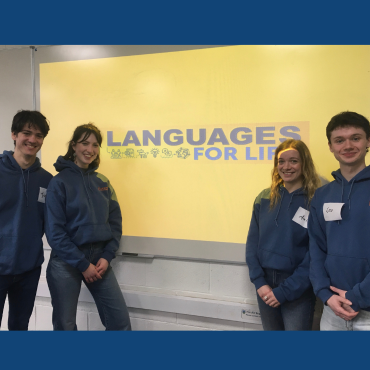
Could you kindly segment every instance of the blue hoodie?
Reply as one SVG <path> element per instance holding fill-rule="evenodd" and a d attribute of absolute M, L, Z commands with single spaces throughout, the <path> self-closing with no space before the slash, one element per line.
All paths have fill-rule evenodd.
<path fill-rule="evenodd" d="M 311 204 L 311 213 L 309 218 L 310 250 L 311 261 L 310 266 L 310 277 L 316 295 L 325 303 L 335 293 L 330 290 L 330 285 L 346 291 L 346 298 L 352 302 L 352 308 L 356 311 L 362 309 L 370 311 L 370 186 L 370 165 L 360 172 L 348 182 L 341 174 L 340 170 L 333 172 L 334 181 L 317 190 Z M 325 203 L 344 203 L 341 212 L 341 221 L 325 221 L 323 208 Z"/>
<path fill-rule="evenodd" d="M 307 196 L 301 188 L 289 193 L 285 187 L 280 187 L 280 202 L 270 211 L 270 189 L 263 190 L 255 200 L 246 246 L 246 257 L 250 278 L 257 290 L 264 285 L 268 285 L 265 279 L 264 269 L 273 269 L 291 273 L 290 277 L 272 291 L 280 304 L 297 299 L 310 287 L 309 274 L 308 232 L 306 228 L 292 220 L 300 206 L 307 211 Z"/>
<path fill-rule="evenodd" d="M 4 151 L 0 158 L 0 187 L 1 191 L 0 202 L 0 275 L 14 275 L 29 271 L 40 266 L 44 262 L 42 237 L 44 233 L 44 196 L 45 192 L 39 188 L 47 189 L 52 175 L 43 169 L 38 158 L 36 158 L 35 163 L 23 171 L 14 158 L 12 151 Z"/>
<path fill-rule="evenodd" d="M 60 156 L 54 165 L 59 174 L 54 177 L 49 185 L 46 203 L 46 225 L 45 230 L 48 242 L 51 247 L 61 259 L 82 272 L 86 270 L 90 263 L 78 247 L 84 244 L 91 243 L 106 242 L 104 251 L 101 257 L 110 262 L 115 256 L 122 233 L 122 221 L 121 212 L 115 192 L 108 179 L 94 170 L 98 168 L 89 169 L 84 171 L 71 161 Z"/>

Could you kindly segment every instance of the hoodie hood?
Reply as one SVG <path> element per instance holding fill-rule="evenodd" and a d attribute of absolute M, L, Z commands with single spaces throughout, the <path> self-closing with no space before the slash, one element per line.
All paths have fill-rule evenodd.
<path fill-rule="evenodd" d="M 91 203 L 91 200 L 88 189 L 89 188 L 91 192 L 92 190 L 90 179 L 90 175 L 94 173 L 98 166 L 92 168 L 88 168 L 87 170 L 82 169 L 73 162 L 74 161 L 64 159 L 62 156 L 59 156 L 55 164 L 54 165 L 55 169 L 59 172 L 61 172 L 68 169 L 69 170 L 73 172 L 81 175 L 86 195 L 89 203 Z M 87 182 L 85 179 L 86 175 L 87 177 Z"/>
<path fill-rule="evenodd" d="M 341 184 L 341 197 L 340 202 L 343 203 L 343 199 L 347 196 L 348 197 L 344 200 L 348 200 L 349 211 L 351 208 L 351 195 L 354 184 L 369 180 L 370 178 L 370 166 L 367 166 L 357 174 L 349 181 L 346 180 L 341 173 L 340 169 L 337 170 L 332 172 L 332 176 L 334 177 L 335 181 Z M 345 191 L 345 186 L 349 186 L 349 192 Z"/>
<path fill-rule="evenodd" d="M 98 166 L 91 168 L 89 168 L 85 171 L 76 165 L 73 161 L 64 159 L 64 157 L 63 156 L 59 156 L 54 166 L 57 172 L 60 172 L 67 168 L 71 169 L 72 171 L 82 173 L 82 174 L 87 173 L 91 173 L 97 170 Z"/>
<path fill-rule="evenodd" d="M 34 172 L 40 168 L 41 164 L 39 158 L 36 157 L 35 161 L 29 168 L 22 170 L 22 169 L 14 158 L 13 156 L 14 152 L 12 151 L 5 151 L 0 155 L 0 159 L 4 165 L 6 169 L 12 172 Z"/>
<path fill-rule="evenodd" d="M 370 179 L 370 166 L 367 166 L 357 174 L 349 181 L 346 180 L 341 173 L 340 169 L 336 170 L 338 171 L 333 171 L 331 174 L 337 182 L 346 182 L 350 183 L 353 182 L 357 182 Z"/>
<path fill-rule="evenodd" d="M 4 151 L 0 157 L 3 163 L 5 168 L 4 167 L 5 172 L 15 173 L 19 173 L 22 175 L 24 188 L 24 193 L 26 197 L 26 206 L 29 207 L 29 181 L 30 173 L 37 171 L 41 166 L 41 162 L 40 164 L 39 158 L 36 157 L 35 161 L 30 167 L 26 169 L 22 169 L 17 162 L 13 156 L 14 152 L 12 151 Z"/>

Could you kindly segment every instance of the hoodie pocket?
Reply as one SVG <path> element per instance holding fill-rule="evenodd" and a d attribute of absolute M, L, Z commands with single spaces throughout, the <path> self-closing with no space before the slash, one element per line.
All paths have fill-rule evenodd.
<path fill-rule="evenodd" d="M 285 271 L 291 271 L 293 267 L 292 261 L 289 257 L 259 248 L 258 251 L 258 256 L 262 267 L 265 268 L 270 268 Z"/>
<path fill-rule="evenodd" d="M 110 227 L 111 226 L 107 223 L 103 224 L 83 225 L 79 226 L 77 231 L 75 235 L 71 240 L 78 246 L 82 245 L 86 243 L 90 243 L 102 241 L 106 241 L 112 239 L 113 236 Z"/>
<path fill-rule="evenodd" d="M 331 284 L 335 287 L 345 290 L 350 290 L 357 284 L 364 280 L 366 276 L 370 273 L 370 266 L 368 260 L 365 258 L 359 258 L 343 256 L 331 255 L 328 254 L 324 265 L 327 272 L 330 278 Z"/>

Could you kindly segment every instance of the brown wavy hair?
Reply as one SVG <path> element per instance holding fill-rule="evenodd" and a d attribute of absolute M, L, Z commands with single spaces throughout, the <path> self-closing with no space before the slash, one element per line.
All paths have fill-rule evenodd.
<path fill-rule="evenodd" d="M 272 178 L 270 198 L 270 209 L 274 208 L 280 198 L 279 189 L 284 183 L 278 172 L 278 158 L 280 152 L 289 149 L 294 149 L 298 151 L 300 155 L 303 180 L 302 181 L 302 187 L 307 194 L 308 204 L 309 204 L 317 188 L 321 186 L 321 182 L 316 172 L 315 168 L 309 149 L 303 141 L 299 140 L 289 139 L 280 144 L 275 150 L 274 163 L 274 167 L 272 171 Z"/>
<path fill-rule="evenodd" d="M 75 159 L 74 154 L 75 152 L 73 148 L 74 144 L 82 142 L 88 139 L 91 134 L 94 134 L 100 147 L 102 143 L 102 138 L 101 131 L 92 123 L 87 123 L 89 124 L 84 124 L 77 127 L 74 132 L 71 139 L 68 144 L 68 149 L 66 153 L 63 158 L 67 160 L 70 160 L 74 162 Z M 91 164 L 90 162 L 89 168 L 94 168 L 99 166 L 100 162 L 100 158 L 98 154 L 95 160 Z"/>

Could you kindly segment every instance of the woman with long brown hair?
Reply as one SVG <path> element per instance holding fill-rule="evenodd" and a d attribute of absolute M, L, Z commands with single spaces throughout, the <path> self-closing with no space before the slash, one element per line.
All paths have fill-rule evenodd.
<path fill-rule="evenodd" d="M 320 185 L 320 180 L 316 172 L 310 152 L 306 145 L 300 140 L 289 139 L 280 144 L 275 151 L 274 164 L 271 187 L 262 191 L 255 200 L 247 241 L 246 257 L 250 278 L 257 291 L 257 298 L 264 330 L 311 330 L 315 303 L 315 297 L 309 279 L 309 263 L 307 222 L 309 214 L 309 205 L 315 191 Z"/>
<path fill-rule="evenodd" d="M 95 300 L 101 320 L 107 330 L 131 330 L 129 314 L 120 288 L 110 264 L 118 248 L 122 232 L 122 220 L 120 208 L 114 189 L 107 178 L 96 171 L 100 162 L 99 156 L 102 139 L 100 130 L 94 125 L 90 123 L 76 127 L 65 156 L 60 156 L 54 166 L 59 173 L 50 181 L 46 202 L 46 236 L 52 250 L 47 270 L 47 280 L 51 295 L 53 310 L 53 330 L 77 330 L 76 321 L 77 305 L 82 281 L 86 285 Z"/>

